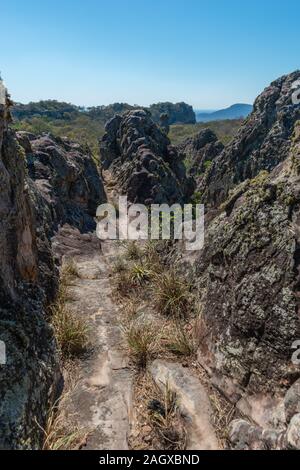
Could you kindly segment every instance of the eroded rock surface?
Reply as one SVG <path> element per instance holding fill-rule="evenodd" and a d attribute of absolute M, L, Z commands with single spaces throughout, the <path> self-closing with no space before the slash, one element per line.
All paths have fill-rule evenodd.
<path fill-rule="evenodd" d="M 196 136 L 188 138 L 180 144 L 177 147 L 180 152 L 184 153 L 188 163 L 190 174 L 194 176 L 198 180 L 203 177 L 205 172 L 209 169 L 212 163 L 215 159 L 222 151 L 224 149 L 224 145 L 218 139 L 215 133 L 208 128 L 207 128 L 200 131 Z"/>
<path fill-rule="evenodd" d="M 98 204 L 106 200 L 103 184 L 88 147 L 71 141 L 50 135 L 35 136 L 24 132 L 18 132 L 17 136 L 25 151 L 29 175 L 50 207 L 54 225 L 67 223 L 78 228 L 84 232 L 95 228 L 94 218 Z"/>
<path fill-rule="evenodd" d="M 289 158 L 279 165 L 269 174 L 265 172 L 259 174 L 255 179 L 247 181 L 238 186 L 221 208 L 221 213 L 207 225 L 205 246 L 195 265 L 196 280 L 204 308 L 204 315 L 209 329 L 209 333 L 206 343 L 202 345 L 202 354 L 218 373 L 232 378 L 241 386 L 251 392 L 257 392 L 263 389 L 275 390 L 292 384 L 300 374 L 299 366 L 292 364 L 292 343 L 300 337 L 299 300 L 299 261 L 300 177 L 299 171 L 300 151 L 299 127 L 297 127 Z"/>
<path fill-rule="evenodd" d="M 292 99 L 292 84 L 300 78 L 300 70 L 289 75 L 284 76 L 275 81 L 259 96 L 255 102 L 253 111 L 242 126 L 234 139 L 214 161 L 201 187 L 203 199 L 207 205 L 216 206 L 225 200 L 230 189 L 239 183 L 249 178 L 253 178 L 262 170 L 270 171 L 277 165 L 288 157 L 294 128 L 296 121 L 300 119 L 300 107 L 293 104 Z"/>
<path fill-rule="evenodd" d="M 104 196 L 103 186 L 90 154 L 75 144 L 48 136 L 36 137 L 30 134 L 19 133 L 17 139 L 14 131 L 9 128 L 11 103 L 7 95 L 6 104 L 0 106 L 0 306 L 0 339 L 6 345 L 6 363 L 0 365 L 0 449 L 40 449 L 44 435 L 42 429 L 45 424 L 48 407 L 57 396 L 61 381 L 61 377 L 53 332 L 47 320 L 46 307 L 56 294 L 58 282 L 58 271 L 55 265 L 50 239 L 59 225 L 68 222 L 84 231 L 94 226 L 93 217 L 98 203 L 103 202 Z"/>
<path fill-rule="evenodd" d="M 157 126 L 152 120 L 150 114 L 144 110 L 130 111 L 122 116 L 118 115 L 108 122 L 106 126 L 106 132 L 100 144 L 101 160 L 104 169 L 109 169 L 117 179 L 123 193 L 127 195 L 130 202 L 136 202 L 148 204 L 155 203 L 181 203 L 187 200 L 193 192 L 194 184 L 192 178 L 187 178 L 183 161 L 183 157 L 170 143 L 169 139 Z"/>

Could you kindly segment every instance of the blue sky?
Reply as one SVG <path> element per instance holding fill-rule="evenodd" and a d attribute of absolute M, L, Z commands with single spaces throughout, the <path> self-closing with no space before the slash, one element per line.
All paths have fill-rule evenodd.
<path fill-rule="evenodd" d="M 24 102 L 50 98 L 87 106 L 112 103 L 118 101 L 144 105 L 160 101 L 185 101 L 197 108 L 219 108 L 237 102 L 252 102 L 259 92 L 273 80 L 300 67 L 299 42 L 299 24 L 300 0 L 248 0 L 138 0 L 8 0 L 1 3 L 1 30 L 0 69 L 14 100 Z"/>

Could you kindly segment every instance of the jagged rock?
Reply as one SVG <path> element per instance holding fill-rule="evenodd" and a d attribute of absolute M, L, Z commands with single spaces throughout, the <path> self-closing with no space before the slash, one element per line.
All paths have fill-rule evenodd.
<path fill-rule="evenodd" d="M 196 124 L 196 117 L 193 107 L 183 102 L 178 103 L 174 104 L 169 102 L 164 103 L 160 103 L 154 104 L 149 107 L 149 110 L 152 116 L 152 118 L 155 123 L 159 123 L 161 114 L 165 114 L 168 115 L 168 124 L 171 125 L 176 123 L 185 124 Z"/>
<path fill-rule="evenodd" d="M 37 424 L 44 425 L 48 404 L 55 395 L 59 376 L 59 368 L 52 331 L 45 319 L 44 305 L 46 294 L 38 283 L 43 274 L 41 266 L 50 255 L 49 246 L 45 246 L 44 259 L 39 259 L 39 252 L 37 246 L 36 222 L 34 218 L 29 191 L 25 178 L 25 156 L 15 137 L 14 132 L 7 127 L 7 106 L 0 108 L 0 192 L 1 196 L 0 215 L 0 340 L 6 344 L 7 363 L 0 366 L 0 386 L 1 392 L 0 415 L 1 422 L 0 431 L 0 448 L 5 449 L 38 448 L 41 443 L 42 433 Z M 57 274 L 52 263 L 52 282 L 54 286 L 57 281 Z"/>
<path fill-rule="evenodd" d="M 210 166 L 215 158 L 221 153 L 224 148 L 224 146 L 218 139 L 215 133 L 208 128 L 207 128 L 200 131 L 196 136 L 188 138 L 176 147 L 185 155 L 190 168 L 190 174 L 195 176 L 198 179 L 204 176 L 205 171 L 210 168 Z"/>
<path fill-rule="evenodd" d="M 284 399 L 285 411 L 286 419 L 287 423 L 289 423 L 294 415 L 298 413 L 300 413 L 300 379 L 293 384 L 287 392 Z"/>
<path fill-rule="evenodd" d="M 249 180 L 238 187 L 221 209 L 220 214 L 207 224 L 204 248 L 195 264 L 195 283 L 197 284 L 203 307 L 203 313 L 208 329 L 208 335 L 201 347 L 200 355 L 207 365 L 223 376 L 230 377 L 248 393 L 256 393 L 264 391 L 272 393 L 281 388 L 283 390 L 294 382 L 300 375 L 300 367 L 292 363 L 292 343 L 300 338 L 299 299 L 300 195 L 300 129 L 298 125 L 291 149 L 289 158 L 280 164 L 270 173 L 262 172 L 255 179 Z"/>
<path fill-rule="evenodd" d="M 293 131 L 296 121 L 300 119 L 300 106 L 292 104 L 292 84 L 300 78 L 300 70 L 289 75 L 284 76 L 275 81 L 259 96 L 255 102 L 253 111 L 242 126 L 234 139 L 214 161 L 202 183 L 200 189 L 203 195 L 203 201 L 210 206 L 216 206 L 225 200 L 230 189 L 246 179 L 256 177 L 261 170 L 271 170 L 288 157 Z"/>
<path fill-rule="evenodd" d="M 69 140 L 49 135 L 36 136 L 22 132 L 16 134 L 26 153 L 29 175 L 49 205 L 53 218 L 53 225 L 68 223 L 84 231 L 92 230 L 95 226 L 94 219 L 98 205 L 106 200 L 103 184 L 99 176 L 96 165 L 93 160 L 89 149 Z"/>
<path fill-rule="evenodd" d="M 0 449 L 40 449 L 44 437 L 42 428 L 45 424 L 48 408 L 56 399 L 61 380 L 59 364 L 53 332 L 47 320 L 46 307 L 54 299 L 58 285 L 58 271 L 55 265 L 50 239 L 58 226 L 67 222 L 84 231 L 92 228 L 97 205 L 105 200 L 103 186 L 89 152 L 76 144 L 49 136 L 36 137 L 27 133 L 19 133 L 17 139 L 14 131 L 9 128 L 11 102 L 7 96 L 5 105 L 0 106 L 0 308 L 0 340 L 5 343 L 7 356 L 6 364 L 0 365 L 0 389 L 1 393 L 0 414 Z"/>
<path fill-rule="evenodd" d="M 152 120 L 150 114 L 144 110 L 130 111 L 122 116 L 118 115 L 107 123 L 106 132 L 100 144 L 101 161 L 104 169 L 110 169 L 116 177 L 123 193 L 127 194 L 129 201 L 149 204 L 154 203 L 182 203 L 192 194 L 194 187 L 193 179 L 186 177 L 185 168 L 182 161 L 183 157 L 170 143 L 168 138 Z"/>

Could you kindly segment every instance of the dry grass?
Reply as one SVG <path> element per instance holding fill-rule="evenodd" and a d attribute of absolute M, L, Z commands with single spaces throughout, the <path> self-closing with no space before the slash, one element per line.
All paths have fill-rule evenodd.
<path fill-rule="evenodd" d="M 65 284 L 68 284 L 71 279 L 75 277 L 80 277 L 77 265 L 74 259 L 71 258 L 66 261 L 62 267 L 61 272 L 61 282 Z"/>
<path fill-rule="evenodd" d="M 177 402 L 176 395 L 170 388 L 168 384 L 166 384 L 164 391 L 160 393 L 161 397 L 159 400 L 155 399 L 150 401 L 148 407 L 150 411 L 150 419 L 152 423 L 163 443 L 163 448 L 167 450 L 184 450 L 186 447 L 186 433 L 178 406 Z"/>
<path fill-rule="evenodd" d="M 120 271 L 116 276 L 114 280 L 114 293 L 118 296 L 122 298 L 128 298 L 133 293 L 136 288 L 136 284 L 132 278 L 130 272 L 126 271 Z"/>
<path fill-rule="evenodd" d="M 112 269 L 112 270 L 114 274 L 118 274 L 126 271 L 127 270 L 127 266 L 123 257 L 119 256 L 120 257 L 117 257 L 113 264 Z"/>
<path fill-rule="evenodd" d="M 63 276 L 61 279 L 61 283 L 57 297 L 54 303 L 49 307 L 50 321 L 53 327 L 56 340 L 63 360 L 80 355 L 86 349 L 88 342 L 88 332 L 89 334 L 87 323 L 84 319 L 78 317 L 67 308 L 68 293 L 67 282 L 69 277 Z"/>
<path fill-rule="evenodd" d="M 132 281 L 140 286 L 144 285 L 146 282 L 150 281 L 150 280 L 153 275 L 152 271 L 145 265 L 141 263 L 136 263 L 131 267 L 130 272 L 130 274 Z"/>
<path fill-rule="evenodd" d="M 122 328 L 123 334 L 127 343 L 131 355 L 139 369 L 143 369 L 146 367 L 149 360 L 154 358 L 157 351 L 160 338 L 159 334 L 157 331 L 157 325 L 145 320 L 141 317 L 136 320 L 134 320 Z"/>
<path fill-rule="evenodd" d="M 170 316 L 178 318 L 186 318 L 191 309 L 191 295 L 189 289 L 189 287 L 184 280 L 182 280 L 174 270 L 169 270 L 171 271 L 164 272 L 155 276 L 153 288 L 153 292 L 156 308 L 158 312 L 166 316 Z"/>
<path fill-rule="evenodd" d="M 136 241 L 130 241 L 125 244 L 125 253 L 124 255 L 126 259 L 134 261 L 141 260 L 143 255 L 143 251 L 140 246 L 139 247 Z"/>
<path fill-rule="evenodd" d="M 171 330 L 168 335 L 170 339 L 166 341 L 166 347 L 169 351 L 178 356 L 185 356 L 189 357 L 195 354 L 197 348 L 193 337 L 190 332 L 186 331 L 185 325 L 182 323 L 176 322 L 175 326 Z"/>

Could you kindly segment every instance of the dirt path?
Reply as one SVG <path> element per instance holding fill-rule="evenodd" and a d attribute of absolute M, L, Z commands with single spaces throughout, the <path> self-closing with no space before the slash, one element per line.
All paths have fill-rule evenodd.
<path fill-rule="evenodd" d="M 78 427 L 89 431 L 85 449 L 108 450 L 126 450 L 135 418 L 133 407 L 135 401 L 133 396 L 135 371 L 130 365 L 120 327 L 121 315 L 119 304 L 114 300 L 112 284 L 112 265 L 122 252 L 122 248 L 117 241 L 107 241 L 100 243 L 95 234 L 82 234 L 70 227 L 64 226 L 59 232 L 53 243 L 57 255 L 62 259 L 71 259 L 75 262 L 78 276 L 74 277 L 68 288 L 68 301 L 67 306 L 76 316 L 84 318 L 88 323 L 90 332 L 91 344 L 85 357 L 80 358 L 76 366 L 76 384 L 65 400 L 66 418 Z M 177 372 L 182 370 L 181 363 L 159 365 L 159 373 L 155 373 L 158 384 L 174 383 L 174 391 L 179 392 L 182 410 L 188 421 L 188 447 L 194 449 L 211 449 L 218 448 L 217 439 L 211 424 L 209 400 L 200 382 L 194 377 L 189 377 L 189 371 Z M 110 202 L 116 202 L 118 192 L 113 182 L 107 178 L 107 194 Z M 192 385 L 189 390 L 181 384 L 190 382 Z M 198 399 L 197 390 L 201 391 L 202 400 Z"/>
<path fill-rule="evenodd" d="M 114 259 L 118 255 L 120 248 L 116 241 L 108 241 L 101 244 L 101 252 L 99 241 L 94 234 L 83 235 L 71 228 L 64 227 L 56 238 L 57 250 L 67 258 L 71 257 L 75 261 L 78 272 L 78 277 L 74 278 L 68 289 L 68 308 L 77 315 L 87 320 L 90 332 L 91 344 L 89 355 L 80 360 L 77 383 L 67 400 L 68 413 L 79 427 L 90 431 L 86 449 L 128 449 L 127 439 L 129 433 L 132 396 L 132 383 L 133 373 L 129 368 L 118 320 L 118 308 L 112 299 L 112 289 L 110 279 L 111 274 L 110 266 Z"/>

